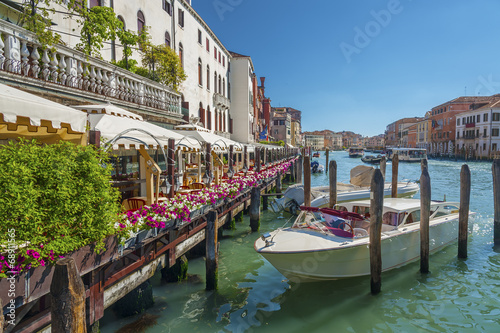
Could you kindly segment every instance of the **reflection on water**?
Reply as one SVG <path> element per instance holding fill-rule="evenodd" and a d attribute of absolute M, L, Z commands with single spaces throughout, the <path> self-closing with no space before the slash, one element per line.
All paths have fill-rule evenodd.
<path fill-rule="evenodd" d="M 189 273 L 200 278 L 177 284 L 163 284 L 157 274 L 153 279 L 155 306 L 147 314 L 158 316 L 156 325 L 148 328 L 146 332 L 320 332 L 497 332 L 500 322 L 500 253 L 493 251 L 493 206 L 491 162 L 475 162 L 470 164 L 472 184 L 470 209 L 479 213 L 474 219 L 473 232 L 469 236 L 468 259 L 457 259 L 457 246 L 453 245 L 431 256 L 429 275 L 419 274 L 419 262 L 382 274 L 382 292 L 377 296 L 370 295 L 370 277 L 362 277 L 326 282 L 296 284 L 286 280 L 277 270 L 253 250 L 253 243 L 259 234 L 281 227 L 290 216 L 263 212 L 260 233 L 250 233 L 248 216 L 231 231 L 225 230 L 221 242 L 219 264 L 219 290 L 215 292 L 204 291 L 205 263 L 203 257 L 189 261 Z M 461 162 L 429 160 L 429 171 L 431 178 L 432 198 L 440 200 L 459 201 Z M 348 182 L 350 169 L 361 163 L 360 159 L 348 158 L 346 152 L 335 152 L 329 155 L 337 160 L 339 181 Z M 114 332 L 140 317 L 117 319 L 108 309 L 101 323 L 101 332 Z M 420 164 L 399 164 L 399 179 L 417 180 L 420 176 Z M 312 174 L 312 186 L 328 185 L 328 174 Z M 391 179 L 391 163 L 387 163 L 386 178 Z M 318 162 L 325 164 L 325 158 L 323 153 Z"/>

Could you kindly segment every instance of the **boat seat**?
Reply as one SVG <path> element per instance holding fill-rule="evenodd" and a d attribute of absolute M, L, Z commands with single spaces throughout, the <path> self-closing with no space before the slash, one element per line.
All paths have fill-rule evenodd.
<path fill-rule="evenodd" d="M 369 234 L 367 230 L 362 228 L 354 228 L 353 230 L 355 238 L 356 237 L 365 237 L 369 236 Z"/>

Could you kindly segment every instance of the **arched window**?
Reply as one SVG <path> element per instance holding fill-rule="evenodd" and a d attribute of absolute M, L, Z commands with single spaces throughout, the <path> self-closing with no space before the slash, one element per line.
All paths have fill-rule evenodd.
<path fill-rule="evenodd" d="M 214 113 L 214 123 L 215 131 L 218 131 L 218 110 L 216 109 Z"/>
<path fill-rule="evenodd" d="M 137 13 L 137 22 L 138 30 L 137 28 L 138 33 L 142 32 L 145 26 L 145 20 L 144 15 L 140 9 Z"/>
<path fill-rule="evenodd" d="M 210 68 L 208 64 L 207 66 L 207 70 L 206 74 L 207 82 L 207 88 L 209 91 L 210 87 Z"/>
<path fill-rule="evenodd" d="M 226 132 L 226 116 L 224 111 L 223 116 L 223 131 Z"/>
<path fill-rule="evenodd" d="M 214 93 L 217 93 L 217 72 L 214 72 Z"/>
<path fill-rule="evenodd" d="M 222 91 L 221 88 L 221 77 L 219 74 L 218 85 L 218 92 L 220 95 Z"/>
<path fill-rule="evenodd" d="M 181 64 L 182 68 L 183 66 L 183 47 L 182 43 L 179 43 L 179 56 Z"/>
<path fill-rule="evenodd" d="M 222 111 L 220 111 L 219 114 L 219 131 L 223 131 L 222 120 Z"/>
<path fill-rule="evenodd" d="M 119 16 L 117 17 L 119 21 L 121 21 L 123 25 L 122 29 L 125 30 L 126 28 L 125 22 L 123 17 L 121 16 Z"/>
<path fill-rule="evenodd" d="M 221 95 L 222 94 L 224 97 L 225 95 L 225 78 L 223 78 L 222 89 Z"/>
<path fill-rule="evenodd" d="M 207 106 L 207 129 L 211 130 L 211 117 L 210 106 Z"/>
<path fill-rule="evenodd" d="M 204 110 L 201 102 L 200 101 L 199 108 L 199 116 L 200 122 L 202 122 L 204 128 L 205 126 L 205 110 Z"/>
<path fill-rule="evenodd" d="M 198 83 L 201 87 L 202 85 L 202 62 L 200 57 L 198 60 Z"/>
<path fill-rule="evenodd" d="M 169 47 L 170 47 L 171 40 L 170 35 L 168 31 L 166 31 L 165 34 L 165 45 Z"/>

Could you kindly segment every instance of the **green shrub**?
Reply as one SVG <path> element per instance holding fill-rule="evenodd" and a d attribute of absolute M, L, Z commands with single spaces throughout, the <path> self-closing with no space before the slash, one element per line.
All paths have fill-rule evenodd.
<path fill-rule="evenodd" d="M 103 239 L 114 233 L 114 226 L 120 209 L 119 202 L 119 192 L 110 185 L 110 167 L 107 154 L 91 146 L 85 147 L 66 142 L 50 145 L 40 145 L 35 142 L 23 141 L 0 146 L 0 187 L 2 191 L 0 198 L 0 244 L 7 245 L 13 239 L 21 248 L 16 251 L 19 267 L 33 267 L 57 260 L 59 255 L 67 253 L 97 241 L 97 251 L 103 248 Z M 15 229 L 15 237 L 9 232 Z"/>

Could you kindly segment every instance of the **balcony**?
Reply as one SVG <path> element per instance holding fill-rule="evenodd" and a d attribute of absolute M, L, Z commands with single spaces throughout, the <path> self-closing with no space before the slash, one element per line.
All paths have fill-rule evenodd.
<path fill-rule="evenodd" d="M 229 99 L 218 93 L 214 93 L 213 96 L 213 104 L 217 106 L 218 108 L 229 109 L 230 107 L 230 103 Z"/>
<path fill-rule="evenodd" d="M 466 128 L 471 128 L 475 127 L 475 123 L 468 123 L 466 124 L 465 125 Z"/>
<path fill-rule="evenodd" d="M 0 77 L 6 81 L 17 84 L 23 87 L 38 90 L 42 89 L 47 92 L 56 95 L 79 100 L 96 101 L 109 101 L 119 105 L 135 108 L 140 111 L 144 110 L 153 115 L 170 117 L 176 119 L 181 119 L 180 96 L 168 87 L 130 72 L 99 59 L 89 57 L 83 53 L 62 45 L 55 46 L 53 50 L 47 49 L 43 50 L 37 42 L 36 36 L 30 32 L 16 25 L 0 19 Z"/>

